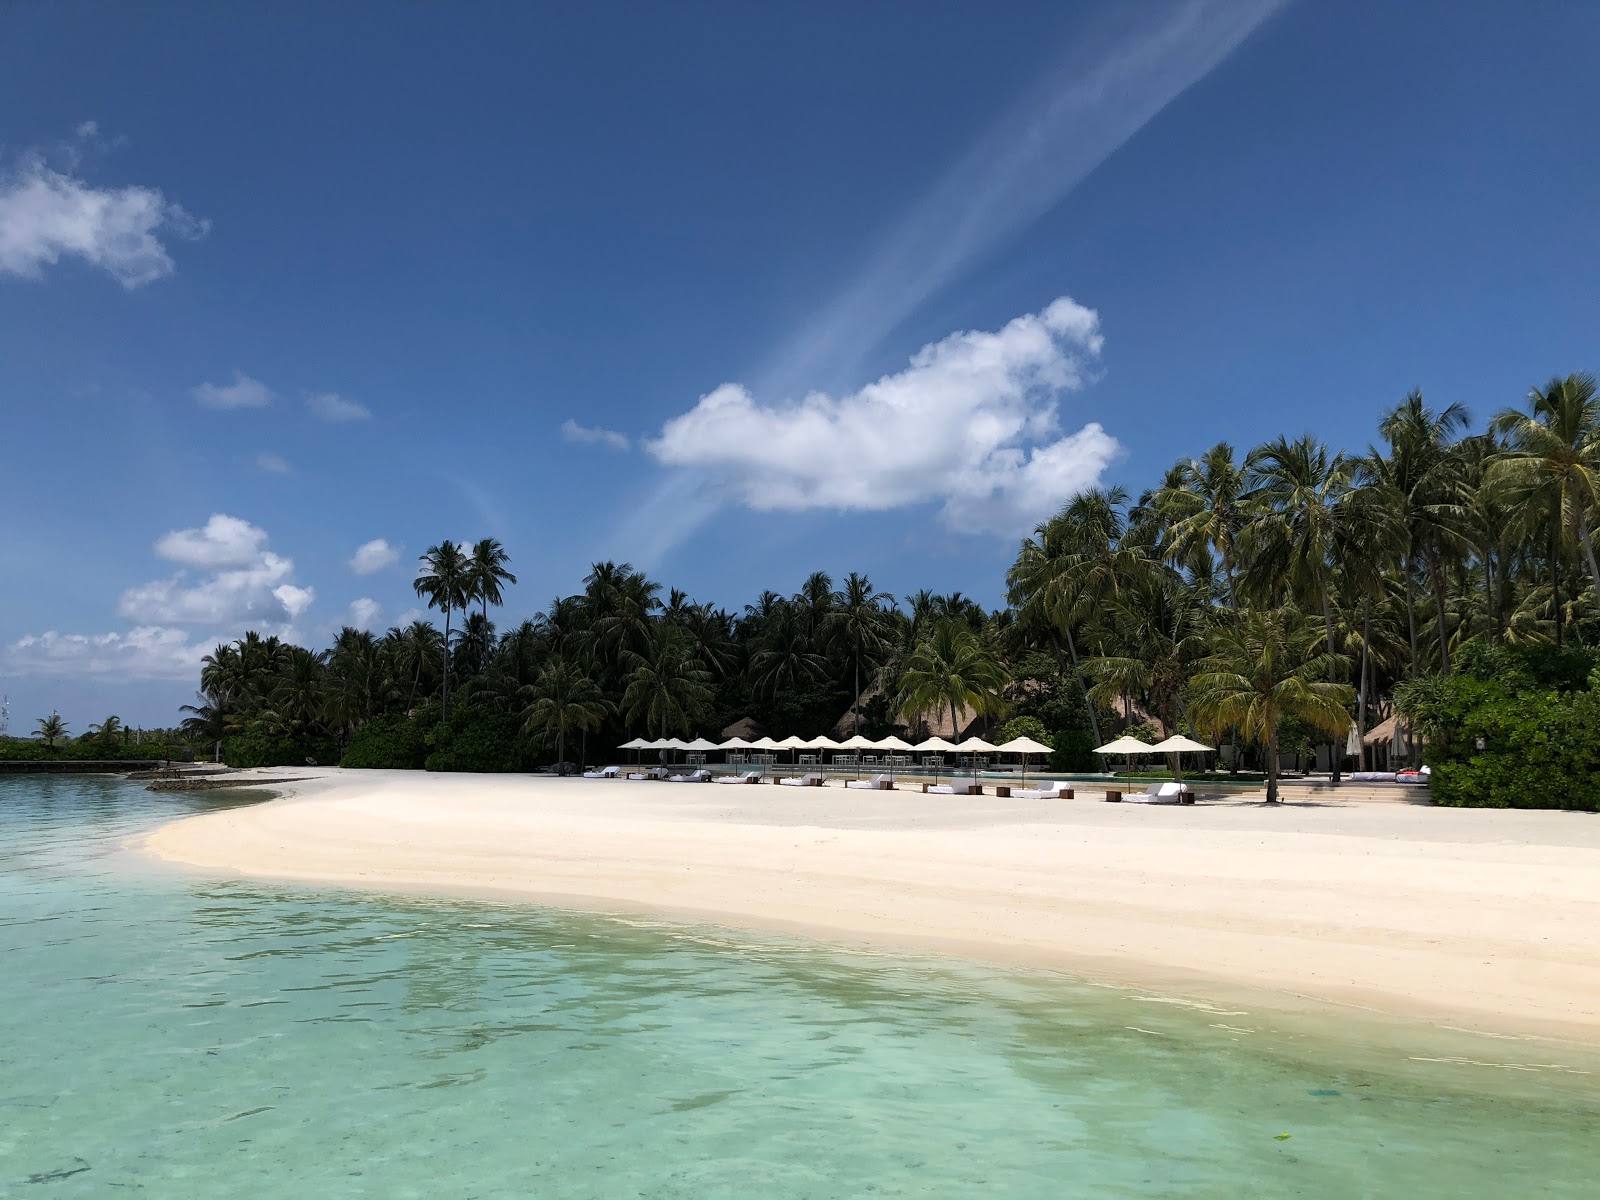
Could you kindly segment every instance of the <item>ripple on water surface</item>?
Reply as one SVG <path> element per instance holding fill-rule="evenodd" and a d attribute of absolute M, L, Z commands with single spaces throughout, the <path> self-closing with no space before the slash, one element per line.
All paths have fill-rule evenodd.
<path fill-rule="evenodd" d="M 1305 1055 L 1292 1039 L 1266 1037 L 1251 1013 L 1164 1003 L 1045 975 L 833 950 L 715 931 L 482 903 L 421 901 L 186 877 L 134 869 L 120 841 L 157 821 L 250 798 L 151 793 L 117 780 L 39 777 L 0 780 L 0 1195 L 321 1196 L 757 1197 L 914 1196 L 1591 1196 L 1596 1100 L 1588 1078 L 1522 1062 L 1515 1095 L 1498 1090 L 1493 1071 L 1456 1060 L 1385 1072 L 1353 1043 L 1344 1066 L 1336 1042 Z"/>

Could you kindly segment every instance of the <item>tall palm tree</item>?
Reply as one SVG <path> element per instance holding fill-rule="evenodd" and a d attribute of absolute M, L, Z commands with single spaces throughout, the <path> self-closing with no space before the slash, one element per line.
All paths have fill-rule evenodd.
<path fill-rule="evenodd" d="M 1600 505 L 1600 403 L 1593 374 L 1581 373 L 1551 379 L 1543 389 L 1530 390 L 1528 414 L 1509 409 L 1496 416 L 1493 427 L 1507 439 L 1507 453 L 1498 466 L 1499 478 L 1521 497 L 1547 497 L 1550 510 L 1581 551 L 1594 585 L 1596 606 L 1600 606 L 1600 570 L 1593 545 L 1589 514 Z"/>
<path fill-rule="evenodd" d="M 876 592 L 866 576 L 853 572 L 847 576 L 843 589 L 833 593 L 831 609 L 824 622 L 834 638 L 850 647 L 854 668 L 854 679 L 852 695 L 853 733 L 860 734 L 861 663 L 864 654 L 878 655 L 886 648 L 887 608 L 895 603 L 892 595 Z"/>
<path fill-rule="evenodd" d="M 1149 568 L 1150 561 L 1144 548 L 1126 544 L 1128 492 L 1118 487 L 1108 489 L 1091 489 L 1075 494 L 1058 514 L 1036 528 L 1032 537 L 1026 538 L 1007 578 L 1009 602 L 1052 624 L 1062 636 L 1089 715 L 1092 732 L 1097 744 L 1101 739 L 1095 707 L 1083 677 L 1075 632 L 1134 578 Z"/>
<path fill-rule="evenodd" d="M 1412 677 L 1420 674 L 1413 592 L 1419 561 L 1434 592 L 1442 674 L 1450 674 L 1442 557 L 1456 537 L 1449 518 L 1449 501 L 1452 491 L 1451 437 L 1469 424 L 1469 413 L 1461 404 L 1452 404 L 1437 412 L 1426 407 L 1421 391 L 1413 391 L 1380 421 L 1380 434 L 1387 451 L 1369 450 L 1366 467 L 1374 482 L 1386 490 L 1397 519 L 1408 533 L 1400 562 L 1412 643 Z"/>
<path fill-rule="evenodd" d="M 1287 606 L 1274 610 L 1247 610 L 1220 625 L 1213 635 L 1211 653 L 1191 682 L 1190 716 L 1199 729 L 1217 737 L 1230 728 L 1266 745 L 1268 804 L 1278 803 L 1279 731 L 1283 718 L 1292 716 L 1335 738 L 1345 735 L 1352 723 L 1347 708 L 1354 694 L 1348 685 L 1327 681 L 1336 657 L 1316 650 L 1322 635 L 1298 610 Z"/>
<path fill-rule="evenodd" d="M 487 622 L 487 608 L 491 603 L 497 607 L 503 603 L 502 584 L 515 584 L 518 578 L 508 570 L 509 556 L 500 542 L 493 538 L 485 538 L 474 543 L 467 557 L 468 593 L 482 603 L 481 614 Z"/>
<path fill-rule="evenodd" d="M 930 711 L 950 713 L 954 737 L 959 735 L 958 712 L 962 707 L 982 716 L 998 713 L 1003 705 L 1003 690 L 1008 680 L 1004 667 L 967 624 L 956 618 L 944 618 L 934 628 L 931 636 L 917 647 L 907 659 L 901 676 L 898 712 L 911 720 Z"/>
<path fill-rule="evenodd" d="M 687 642 L 668 627 L 661 627 L 647 643 L 643 652 L 626 650 L 622 659 L 628 671 L 621 707 L 627 719 L 640 722 L 660 738 L 675 732 L 688 732 L 693 722 L 701 718 L 712 697 L 708 673 L 698 659 L 693 658 Z"/>
<path fill-rule="evenodd" d="M 1165 539 L 1166 557 L 1196 573 L 1215 559 L 1219 565 L 1229 605 L 1237 605 L 1233 582 L 1238 562 L 1237 541 L 1248 520 L 1245 475 L 1230 444 L 1225 442 L 1217 444 L 1200 457 L 1179 464 L 1175 487 L 1162 489 L 1155 498 L 1155 508 L 1168 525 Z"/>
<path fill-rule="evenodd" d="M 471 584 L 470 563 L 458 544 L 448 539 L 428 548 L 420 558 L 421 570 L 412 583 L 418 596 L 426 599 L 428 607 L 441 610 L 446 621 L 441 655 L 442 669 L 442 699 L 447 710 L 449 693 L 449 658 L 452 614 L 464 609 L 469 602 Z"/>
<path fill-rule="evenodd" d="M 57 712 L 53 712 L 49 717 L 37 719 L 37 730 L 34 735 L 45 740 L 48 747 L 53 749 L 57 740 L 68 735 L 66 724 Z"/>
<path fill-rule="evenodd" d="M 596 729 L 614 709 L 590 676 L 557 656 L 546 663 L 532 684 L 525 686 L 520 692 L 528 702 L 522 711 L 523 733 L 555 738 L 557 763 L 565 764 L 564 743 L 568 733 Z"/>

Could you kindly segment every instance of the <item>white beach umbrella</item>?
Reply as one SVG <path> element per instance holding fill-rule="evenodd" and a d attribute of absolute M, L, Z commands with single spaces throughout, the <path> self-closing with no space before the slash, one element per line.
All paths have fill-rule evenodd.
<path fill-rule="evenodd" d="M 957 748 L 954 744 L 938 736 L 933 736 L 915 745 L 913 749 L 919 751 L 952 751 Z"/>
<path fill-rule="evenodd" d="M 1170 753 L 1174 755 L 1175 768 L 1174 773 L 1175 782 L 1181 784 L 1181 758 L 1177 757 L 1183 752 L 1209 752 L 1214 748 L 1180 735 L 1175 735 L 1149 747 L 1150 752 Z"/>
<path fill-rule="evenodd" d="M 1026 787 L 1026 775 L 1027 759 L 1030 754 L 1048 754 L 1053 752 L 1053 748 L 1035 740 L 1024 736 L 1015 738 L 999 746 L 999 751 L 1003 753 L 1017 754 L 1021 757 L 1022 765 L 1022 779 Z"/>
<path fill-rule="evenodd" d="M 853 751 L 857 776 L 859 777 L 860 759 L 860 752 L 864 749 L 872 749 L 876 748 L 875 742 L 858 733 L 839 744 L 841 748 Z"/>
<path fill-rule="evenodd" d="M 704 751 L 720 749 L 719 745 L 704 738 L 697 738 L 687 743 L 684 743 L 681 748 L 690 751 Z"/>
<path fill-rule="evenodd" d="M 745 749 L 752 748 L 753 743 L 741 737 L 735 737 L 720 743 L 718 748 L 724 750 Z"/>
<path fill-rule="evenodd" d="M 1094 752 L 1098 754 L 1129 756 L 1136 754 L 1149 754 L 1152 750 L 1152 746 L 1129 736 L 1125 735 L 1097 748 Z M 1131 760 L 1129 764 L 1129 783 L 1131 786 Z"/>
<path fill-rule="evenodd" d="M 799 749 L 808 748 L 811 743 L 798 735 L 792 735 L 777 743 L 779 748 L 786 749 L 791 752 L 791 761 L 793 762 L 796 753 Z"/>
<path fill-rule="evenodd" d="M 999 747 L 979 737 L 971 736 L 957 744 L 955 748 L 958 752 L 972 755 L 973 780 L 976 785 L 978 772 L 978 765 L 977 754 L 982 753 L 994 753 L 999 751 Z"/>
<path fill-rule="evenodd" d="M 776 741 L 769 736 L 765 736 L 752 743 L 750 748 L 766 750 L 774 750 L 783 748 L 780 743 Z"/>
<path fill-rule="evenodd" d="M 623 744 L 618 748 L 625 749 L 633 749 L 638 750 L 646 748 L 650 748 L 651 743 L 647 742 L 645 739 L 637 737 Z"/>
<path fill-rule="evenodd" d="M 895 735 L 891 735 L 873 742 L 874 748 L 886 751 L 897 751 L 904 752 L 913 750 L 913 746 L 909 743 Z M 890 774 L 892 778 L 894 774 L 894 765 L 890 764 Z"/>

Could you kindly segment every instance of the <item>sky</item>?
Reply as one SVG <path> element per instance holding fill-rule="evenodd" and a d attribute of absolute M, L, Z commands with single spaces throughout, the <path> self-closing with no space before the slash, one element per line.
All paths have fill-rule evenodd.
<path fill-rule="evenodd" d="M 0 681 L 17 735 L 57 709 L 75 732 L 113 712 L 140 726 L 174 724 L 209 649 L 252 628 L 323 647 L 345 623 L 379 630 L 416 617 L 415 559 L 435 542 L 499 537 L 518 577 L 498 620 L 513 624 L 579 588 L 591 562 L 625 559 L 696 598 L 738 610 L 765 589 L 792 592 L 811 571 L 864 571 L 881 590 L 959 591 L 996 606 L 1020 538 L 1081 487 L 1119 483 L 1137 495 L 1182 456 L 1309 432 L 1352 452 L 1366 448 L 1380 414 L 1413 388 L 1484 420 L 1554 374 L 1599 369 L 1600 5 L 1223 0 L 977 5 L 926 4 L 254 5 L 9 5 L 0 10 Z"/>

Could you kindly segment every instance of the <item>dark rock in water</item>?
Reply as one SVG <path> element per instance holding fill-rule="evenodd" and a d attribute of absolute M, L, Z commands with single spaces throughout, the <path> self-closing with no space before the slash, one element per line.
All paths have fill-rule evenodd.
<path fill-rule="evenodd" d="M 53 1171 L 34 1174 L 28 1177 L 26 1183 L 37 1184 L 58 1181 L 91 1170 L 90 1165 L 80 1158 L 74 1158 L 75 1162 L 82 1165 L 71 1168 L 64 1168 Z"/>

